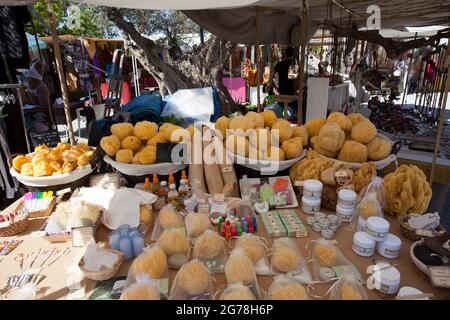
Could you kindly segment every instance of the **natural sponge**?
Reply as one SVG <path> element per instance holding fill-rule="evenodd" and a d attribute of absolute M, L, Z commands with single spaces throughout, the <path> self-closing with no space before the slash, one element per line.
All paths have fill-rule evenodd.
<path fill-rule="evenodd" d="M 362 115 L 363 114 L 357 113 L 352 113 L 348 115 L 347 116 L 347 117 L 352 123 L 354 125 L 359 122 L 363 120 L 369 120 Z"/>
<path fill-rule="evenodd" d="M 31 163 L 31 159 L 23 155 L 17 155 L 13 160 L 13 167 L 16 171 L 21 172 L 22 165 L 26 163 Z"/>
<path fill-rule="evenodd" d="M 241 285 L 236 284 L 229 287 L 225 290 L 221 296 L 220 300 L 254 300 L 256 299 L 254 295 L 249 288 L 249 287 L 242 285 Z"/>
<path fill-rule="evenodd" d="M 297 252 L 296 252 L 291 248 L 287 246 L 283 243 L 277 243 L 273 245 L 273 250 L 271 260 L 273 267 L 280 272 L 286 273 L 292 271 L 296 269 L 300 263 L 300 257 Z"/>
<path fill-rule="evenodd" d="M 176 254 L 186 254 L 189 250 L 189 243 L 184 233 L 179 230 L 175 229 L 168 229 L 163 231 L 163 232 L 158 239 L 157 242 L 165 253 L 169 257 Z"/>
<path fill-rule="evenodd" d="M 196 238 L 194 245 L 193 252 L 194 257 L 198 258 L 209 259 L 215 258 L 220 256 L 226 254 L 226 251 L 224 239 L 217 233 L 210 230 L 206 230 L 206 231 Z"/>
<path fill-rule="evenodd" d="M 385 176 L 383 184 L 384 184 L 385 198 L 385 211 L 395 215 L 405 215 L 413 213 L 421 214 L 425 212 L 428 206 L 432 196 L 432 191 L 422 170 L 413 165 L 401 165 L 396 171 Z"/>
<path fill-rule="evenodd" d="M 318 138 L 318 136 L 315 136 L 311 138 L 311 145 L 314 151 L 317 152 L 317 153 L 330 158 L 336 158 L 338 155 L 338 151 L 332 152 L 327 151 L 321 148 L 320 147 L 317 142 Z"/>
<path fill-rule="evenodd" d="M 285 159 L 285 154 L 283 150 L 277 147 L 273 146 L 272 146 L 266 150 L 263 154 L 263 158 L 266 160 L 275 161 L 284 161 Z"/>
<path fill-rule="evenodd" d="M 293 159 L 300 156 L 303 150 L 302 143 L 302 139 L 298 137 L 299 138 L 292 138 L 283 142 L 281 148 L 281 149 L 284 153 L 286 159 Z"/>
<path fill-rule="evenodd" d="M 133 262 L 131 266 L 131 272 L 134 277 L 142 273 L 149 274 L 152 279 L 160 279 L 164 277 L 167 271 L 168 265 L 166 256 L 163 250 L 158 246 L 154 246 L 148 249 L 147 249 L 140 254 Z"/>
<path fill-rule="evenodd" d="M 262 115 L 252 111 L 249 111 L 245 116 L 249 121 L 253 122 L 253 128 L 263 128 L 264 126 L 264 119 Z"/>
<path fill-rule="evenodd" d="M 347 283 L 343 283 L 340 290 L 341 292 L 342 301 L 343 300 L 363 300 L 363 298 L 360 294 L 351 284 Z"/>
<path fill-rule="evenodd" d="M 160 294 L 158 289 L 152 285 L 148 283 L 134 283 L 124 290 L 120 296 L 120 300 L 160 300 Z"/>
<path fill-rule="evenodd" d="M 277 117 L 275 113 L 271 110 L 267 110 L 261 113 L 261 115 L 264 120 L 264 127 L 269 128 L 271 128 L 273 124 L 277 121 Z"/>
<path fill-rule="evenodd" d="M 367 162 L 362 164 L 360 168 L 354 172 L 352 184 L 353 183 L 355 187 L 355 192 L 360 193 L 362 189 L 366 187 L 372 180 L 373 177 L 377 175 L 376 167 L 374 163 L 372 162 Z"/>
<path fill-rule="evenodd" d="M 215 124 L 215 129 L 219 131 L 221 134 L 223 139 L 224 138 L 226 137 L 226 131 L 229 127 L 230 120 L 231 119 L 226 116 L 220 116 L 222 117 L 218 118 Z"/>
<path fill-rule="evenodd" d="M 211 223 L 208 215 L 207 214 L 197 213 L 190 213 L 185 217 L 185 222 L 187 234 L 190 237 L 196 237 L 200 235 L 206 230 L 210 228 L 211 228 Z"/>
<path fill-rule="evenodd" d="M 158 215 L 158 219 L 159 223 L 163 229 L 176 228 L 180 228 L 184 227 L 184 224 L 182 215 L 180 214 L 174 209 L 168 206 L 164 206 L 160 211 Z"/>
<path fill-rule="evenodd" d="M 232 118 L 229 123 L 229 129 L 235 130 L 239 130 L 240 129 L 244 131 L 242 132 L 246 132 L 249 129 L 253 129 L 253 125 L 254 125 L 253 121 L 249 121 L 249 119 L 243 116 L 237 116 L 233 118 Z"/>
<path fill-rule="evenodd" d="M 131 163 L 133 156 L 133 151 L 130 149 L 122 149 L 116 152 L 116 161 L 121 163 L 125 163 L 127 164 Z"/>
<path fill-rule="evenodd" d="M 252 284 L 256 279 L 256 275 L 254 267 L 252 262 L 248 256 L 240 249 L 234 249 L 231 253 L 225 265 L 225 276 L 228 283 L 235 283 Z"/>
<path fill-rule="evenodd" d="M 333 112 L 328 116 L 327 121 L 328 122 L 334 122 L 338 124 L 342 130 L 346 132 L 350 132 L 352 129 L 353 124 L 352 124 L 351 120 L 346 117 L 343 113 L 339 112 Z"/>
<path fill-rule="evenodd" d="M 324 125 L 320 130 L 317 139 L 317 145 L 322 149 L 328 152 L 335 152 L 339 151 L 343 144 L 345 140 L 345 134 L 343 130 L 334 122 L 329 122 Z"/>
<path fill-rule="evenodd" d="M 373 140 L 375 138 L 377 131 L 375 125 L 368 120 L 362 120 L 354 125 L 351 132 L 351 138 L 361 143 L 366 144 Z"/>
<path fill-rule="evenodd" d="M 309 137 L 307 129 L 305 126 L 295 126 L 297 127 L 293 127 L 293 129 L 292 138 L 299 137 L 302 139 L 302 145 L 305 146 L 308 144 L 308 139 Z"/>
<path fill-rule="evenodd" d="M 348 162 L 357 163 L 363 163 L 367 161 L 367 157 L 368 151 L 366 146 L 356 141 L 350 140 L 346 140 L 348 141 L 345 141 L 339 153 L 338 158 L 339 160 Z"/>
<path fill-rule="evenodd" d="M 135 136 L 127 136 L 121 141 L 121 145 L 122 149 L 130 149 L 134 152 L 136 152 L 141 146 L 141 140 Z"/>
<path fill-rule="evenodd" d="M 144 165 L 153 164 L 156 162 L 156 150 L 157 152 L 156 146 L 150 145 L 148 146 L 147 146 L 139 152 L 138 160 L 140 164 Z"/>
<path fill-rule="evenodd" d="M 391 153 L 392 147 L 391 143 L 388 141 L 384 139 L 377 137 L 376 137 L 370 142 L 369 142 L 367 146 L 368 150 L 368 158 L 375 161 L 381 160 L 386 158 Z"/>
<path fill-rule="evenodd" d="M 207 289 L 209 284 L 210 278 L 209 272 L 207 268 L 203 264 L 197 260 L 193 260 L 185 264 L 184 264 L 178 272 L 176 278 L 178 283 L 182 290 L 190 295 L 198 295 L 204 293 Z"/>
<path fill-rule="evenodd" d="M 247 138 L 243 136 L 234 134 L 230 134 L 226 139 L 226 144 L 225 142 L 226 149 L 227 149 L 235 154 L 239 155 L 243 157 L 247 157 L 249 152 L 249 142 Z"/>
<path fill-rule="evenodd" d="M 143 122 L 138 122 L 134 127 L 134 135 L 140 139 L 143 140 L 147 140 L 153 137 L 158 131 L 158 125 L 155 123 L 147 121 L 141 121 Z"/>
<path fill-rule="evenodd" d="M 287 120 L 282 119 L 278 119 L 277 121 L 273 123 L 272 128 L 271 127 L 272 131 L 276 130 L 278 130 L 279 139 L 280 143 L 286 140 L 290 139 L 293 133 L 293 129 Z M 275 132 L 276 135 L 276 131 Z"/>
<path fill-rule="evenodd" d="M 315 254 L 318 259 L 319 263 L 323 266 L 330 267 L 334 266 L 338 259 L 338 257 L 336 251 L 332 248 L 326 245 L 321 244 L 317 243 L 314 249 Z"/>
<path fill-rule="evenodd" d="M 259 238 L 250 233 L 245 233 L 239 237 L 236 242 L 235 248 L 241 248 L 250 259 L 254 263 L 258 262 L 259 260 L 263 258 L 265 253 L 265 249 L 263 244 Z"/>
<path fill-rule="evenodd" d="M 306 129 L 307 127 L 307 131 L 310 138 L 311 138 L 318 135 L 322 127 L 327 123 L 325 119 L 319 117 L 308 120 L 305 124 Z"/>
<path fill-rule="evenodd" d="M 111 157 L 115 156 L 116 152 L 121 148 L 121 143 L 118 137 L 114 135 L 104 137 L 100 140 L 100 144 L 101 148 L 105 151 L 107 155 Z"/>
<path fill-rule="evenodd" d="M 270 295 L 271 300 L 308 300 L 305 288 L 299 283 L 292 281 L 292 282 L 279 285 L 272 289 Z"/>
<path fill-rule="evenodd" d="M 116 136 L 121 140 L 122 140 L 127 137 L 133 135 L 133 125 L 130 123 L 116 123 L 118 124 L 113 124 L 111 127 L 111 133 Z"/>
<path fill-rule="evenodd" d="M 150 145 L 155 146 L 159 143 L 166 143 L 169 141 L 165 138 L 165 134 L 162 132 L 158 132 L 151 138 L 147 141 L 147 145 Z"/>

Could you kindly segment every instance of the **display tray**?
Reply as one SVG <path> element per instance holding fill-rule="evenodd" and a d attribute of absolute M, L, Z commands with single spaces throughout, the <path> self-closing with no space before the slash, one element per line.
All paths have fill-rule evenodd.
<path fill-rule="evenodd" d="M 288 182 L 287 187 L 285 191 L 286 192 L 288 193 L 291 200 L 288 204 L 280 206 L 277 206 L 273 209 L 280 209 L 297 208 L 298 206 L 298 202 L 292 185 L 289 176 L 278 176 L 276 177 L 269 177 L 268 180 L 269 185 L 273 187 L 273 186 L 278 178 L 282 178 L 287 179 Z M 251 188 L 257 186 L 261 186 L 261 179 L 259 178 L 248 178 L 248 182 L 251 187 Z M 243 195 L 242 188 L 243 188 L 242 183 L 242 178 L 239 182 L 241 195 L 242 193 Z"/>
<path fill-rule="evenodd" d="M 247 168 L 261 172 L 261 175 L 272 175 L 280 171 L 286 170 L 296 163 L 301 160 L 305 157 L 307 153 L 307 149 L 304 149 L 302 153 L 299 157 L 293 159 L 281 161 L 259 160 L 246 158 L 235 154 L 228 150 L 226 150 L 228 157 L 235 163 L 243 166 Z"/>
<path fill-rule="evenodd" d="M 397 158 L 396 154 L 391 154 L 384 159 L 377 161 L 373 161 L 377 170 L 379 170 L 383 169 L 393 162 L 397 162 Z M 363 163 L 355 163 L 347 162 L 332 158 L 327 157 L 323 155 L 316 153 L 319 157 L 331 160 L 333 162 L 339 161 L 340 163 L 344 163 L 350 166 L 352 170 L 357 170 L 361 167 Z M 387 141 L 391 143 L 393 150 L 395 144 L 392 140 L 385 136 L 381 134 L 377 133 L 377 137 L 378 137 Z"/>
<path fill-rule="evenodd" d="M 131 176 L 141 176 L 150 174 L 165 175 L 169 175 L 169 173 L 174 173 L 187 168 L 188 164 L 180 163 L 182 164 L 166 163 L 160 163 L 148 165 L 144 165 L 126 164 L 117 162 L 107 155 L 105 155 L 103 159 L 106 163 L 110 164 L 113 168 L 123 174 Z"/>
<path fill-rule="evenodd" d="M 42 187 L 50 187 L 68 184 L 75 182 L 87 176 L 92 173 L 94 169 L 91 164 L 85 166 L 81 166 L 77 168 L 72 172 L 59 175 L 55 176 L 46 176 L 38 177 L 22 175 L 13 168 L 10 163 L 10 174 L 14 177 L 20 182 L 26 186 L 41 188 Z M 34 152 L 26 155 L 32 157 L 34 154 Z M 92 151 L 96 152 L 96 148 L 91 147 Z"/>

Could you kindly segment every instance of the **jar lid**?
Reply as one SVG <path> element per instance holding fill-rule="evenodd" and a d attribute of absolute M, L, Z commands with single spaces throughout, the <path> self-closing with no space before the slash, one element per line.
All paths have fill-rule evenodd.
<path fill-rule="evenodd" d="M 386 219 L 376 216 L 372 216 L 367 219 L 367 226 L 375 231 L 382 232 L 388 232 L 389 230 L 389 223 Z"/>
<path fill-rule="evenodd" d="M 345 189 L 341 189 L 338 193 L 338 198 L 343 200 L 346 201 L 355 201 L 357 196 L 357 195 L 353 190 Z"/>
<path fill-rule="evenodd" d="M 375 247 L 375 241 L 372 240 L 367 234 L 367 233 L 359 231 L 354 234 L 353 240 L 356 244 L 364 247 L 371 248 Z"/>
<path fill-rule="evenodd" d="M 318 220 L 319 220 L 326 217 L 326 214 L 322 212 L 316 212 L 314 215 L 315 219 Z"/>
<path fill-rule="evenodd" d="M 382 263 L 377 263 L 376 266 L 383 270 L 379 271 L 375 271 L 375 275 L 376 274 L 378 273 L 380 277 L 383 282 L 388 282 L 395 283 L 400 281 L 400 277 L 401 277 L 399 270 L 396 268 L 389 265 L 391 264 L 380 262 Z"/>
<path fill-rule="evenodd" d="M 316 199 L 314 199 L 303 196 L 302 199 L 302 203 L 307 204 L 305 205 L 316 206 L 320 206 L 321 202 L 321 200 L 320 198 Z"/>
<path fill-rule="evenodd" d="M 310 191 L 321 191 L 323 187 L 323 183 L 321 181 L 313 179 L 309 179 L 304 181 L 304 188 Z"/>
<path fill-rule="evenodd" d="M 380 242 L 381 245 L 386 246 L 400 248 L 402 243 L 400 238 L 394 234 L 388 233 L 388 234 L 383 241 Z"/>
<path fill-rule="evenodd" d="M 338 204 L 337 204 L 336 208 L 336 212 L 340 213 L 344 215 L 353 215 L 355 210 L 353 209 L 355 208 L 349 208 L 343 207 Z"/>
<path fill-rule="evenodd" d="M 329 240 L 333 238 L 334 236 L 334 231 L 327 229 L 323 229 L 322 231 L 321 229 L 321 234 L 324 238 Z"/>

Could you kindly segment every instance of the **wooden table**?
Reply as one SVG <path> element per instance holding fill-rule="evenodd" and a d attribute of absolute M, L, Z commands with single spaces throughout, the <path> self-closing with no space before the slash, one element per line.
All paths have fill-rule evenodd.
<path fill-rule="evenodd" d="M 400 236 L 402 240 L 402 245 L 400 257 L 389 261 L 398 265 L 397 267 L 401 274 L 401 286 L 412 286 L 424 292 L 434 294 L 434 299 L 450 299 L 450 290 L 441 289 L 432 287 L 427 277 L 417 269 L 411 260 L 409 253 L 412 242 L 400 235 L 400 229 L 398 223 L 391 217 L 387 217 L 391 224 L 390 232 Z M 68 290 L 67 285 L 71 267 L 76 265 L 81 253 L 79 248 L 72 248 L 71 253 L 47 269 L 42 271 L 48 276 L 39 286 L 46 289 L 38 294 L 38 299 L 65 299 Z M 37 236 L 33 236 L 33 231 L 39 230 L 46 219 L 38 219 L 30 222 L 30 226 L 25 233 L 13 238 L 25 239 L 23 243 L 11 253 L 0 261 L 0 286 L 3 287 L 8 276 L 16 274 L 20 271 L 18 265 L 13 261 L 18 252 L 30 252 L 39 247 L 71 247 L 71 242 L 62 243 L 54 245 Z M 363 276 L 367 279 L 366 268 L 373 263 L 373 259 L 386 260 L 376 252 L 373 257 L 367 258 L 356 255 L 351 248 L 353 231 L 349 230 L 349 224 L 342 224 L 337 233 L 335 238 L 338 242 L 338 247 L 343 253 L 356 267 Z M 309 238 L 293 238 L 306 258 L 305 246 L 309 240 L 321 237 L 308 226 Z M 101 225 L 96 232 L 96 240 L 102 242 L 108 242 L 109 229 Z M 258 276 L 259 286 L 264 290 L 268 289 L 273 280 L 273 276 Z M 226 282 L 224 274 L 215 274 L 214 290 L 224 288 Z M 130 261 L 122 264 L 117 276 L 126 276 L 131 263 Z M 365 289 L 370 299 L 393 299 L 393 297 L 382 297 L 374 291 Z M 257 235 L 266 238 L 271 245 L 272 239 L 267 238 L 263 224 L 259 221 Z M 96 282 L 86 279 L 86 298 L 95 287 Z M 316 294 L 324 294 L 330 285 L 316 285 Z M 176 274 L 177 270 L 169 270 L 169 282 L 171 286 Z M 19 200 L 3 211 L 6 212 L 11 211 L 19 204 Z M 298 209 L 299 216 L 304 223 L 307 216 Z M 146 243 L 150 242 L 151 231 L 146 235 Z M 312 264 L 307 264 L 312 275 Z M 0 241 L 7 239 L 0 237 Z M 231 246 L 235 245 L 232 240 Z"/>

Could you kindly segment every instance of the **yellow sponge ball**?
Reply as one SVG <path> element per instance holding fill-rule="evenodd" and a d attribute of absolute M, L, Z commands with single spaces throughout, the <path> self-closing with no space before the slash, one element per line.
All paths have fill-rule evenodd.
<path fill-rule="evenodd" d="M 305 124 L 306 129 L 307 127 L 308 135 L 310 138 L 318 135 L 320 131 L 321 128 L 326 124 L 326 120 L 322 118 L 318 117 L 307 121 Z"/>
<path fill-rule="evenodd" d="M 139 163 L 143 165 L 154 164 L 156 161 L 156 150 L 157 152 L 156 146 L 150 145 L 149 145 L 139 152 L 138 159 Z"/>
<path fill-rule="evenodd" d="M 305 146 L 308 144 L 308 139 L 309 137 L 307 129 L 305 126 L 295 126 L 297 127 L 293 127 L 293 131 L 292 138 L 299 137 L 302 139 L 302 145 Z"/>
<path fill-rule="evenodd" d="M 156 279 L 160 279 L 164 277 L 167 271 L 168 266 L 167 261 L 166 255 L 160 247 L 156 246 L 142 252 L 133 262 L 131 266 L 131 272 L 134 277 L 140 274 L 144 273 L 149 274 L 151 278 Z"/>
<path fill-rule="evenodd" d="M 352 129 L 353 124 L 352 123 L 343 113 L 339 112 L 333 112 L 328 116 L 327 121 L 328 122 L 334 122 L 338 124 L 341 128 L 343 130 L 346 132 L 350 132 Z"/>
<path fill-rule="evenodd" d="M 129 149 L 122 149 L 116 152 L 116 161 L 121 163 L 130 164 L 133 158 L 133 151 Z"/>
<path fill-rule="evenodd" d="M 127 136 L 129 137 L 125 137 L 121 142 L 121 145 L 122 149 L 130 149 L 134 152 L 138 151 L 140 149 L 141 145 L 141 140 L 135 136 Z"/>
<path fill-rule="evenodd" d="M 205 292 L 208 288 L 210 277 L 208 269 L 200 262 L 196 260 L 194 260 L 186 264 L 181 267 L 177 274 L 177 282 L 180 286 L 182 290 L 190 295 L 199 295 Z"/>
<path fill-rule="evenodd" d="M 367 161 L 367 155 L 368 153 L 367 148 L 365 145 L 353 140 L 349 140 L 345 141 L 339 153 L 338 158 L 339 160 L 348 162 L 357 163 L 363 163 Z"/>
<path fill-rule="evenodd" d="M 335 152 L 339 151 L 343 144 L 345 140 L 345 134 L 343 130 L 334 122 L 329 122 L 321 128 L 317 139 L 317 143 L 320 148 L 328 152 Z"/>
<path fill-rule="evenodd" d="M 157 124 L 152 122 L 147 121 L 137 122 L 134 128 L 134 135 L 140 139 L 143 140 L 147 140 L 151 138 L 158 132 L 158 128 Z"/>
<path fill-rule="evenodd" d="M 165 134 L 163 132 L 159 132 L 156 134 L 151 138 L 147 141 L 147 145 L 151 145 L 155 146 L 159 143 L 166 143 L 169 141 L 165 138 Z"/>
<path fill-rule="evenodd" d="M 296 269 L 300 263 L 300 256 L 293 250 L 287 246 L 281 244 L 273 245 L 273 251 L 271 259 L 272 264 L 275 268 L 277 270 L 281 272 L 286 273 L 292 271 Z"/>
<path fill-rule="evenodd" d="M 160 300 L 160 294 L 157 288 L 150 284 L 144 284 L 134 283 L 123 291 L 120 297 L 120 300 Z"/>
<path fill-rule="evenodd" d="M 376 161 L 384 159 L 390 154 L 392 150 L 392 146 L 390 142 L 384 139 L 377 137 L 376 137 L 370 142 L 369 142 L 367 146 L 368 150 L 368 157 L 372 160 Z"/>
<path fill-rule="evenodd" d="M 277 147 L 273 146 L 272 146 L 266 150 L 263 154 L 263 158 L 266 160 L 275 161 L 284 161 L 285 159 L 285 154 L 283 150 Z"/>
<path fill-rule="evenodd" d="M 276 133 L 277 132 L 273 130 L 278 130 L 278 132 L 280 143 L 286 140 L 290 139 L 293 133 L 293 129 L 287 120 L 282 119 L 278 119 L 272 126 L 272 133 Z"/>
<path fill-rule="evenodd" d="M 121 143 L 118 137 L 114 135 L 110 135 L 112 136 L 103 137 L 100 142 L 100 144 L 101 148 L 105 151 L 108 156 L 113 157 L 121 147 Z"/>
<path fill-rule="evenodd" d="M 116 136 L 121 140 L 122 140 L 128 136 L 133 135 L 133 125 L 130 123 L 119 123 L 117 124 L 113 124 L 111 127 L 111 133 Z"/>
<path fill-rule="evenodd" d="M 293 283 L 295 282 L 291 283 L 288 283 L 281 285 L 278 286 L 272 290 L 270 296 L 272 301 L 273 300 L 307 300 L 307 296 L 305 288 L 299 283 Z"/>
<path fill-rule="evenodd" d="M 186 254 L 189 250 L 189 243 L 184 233 L 179 230 L 175 229 L 165 229 L 158 239 L 157 242 L 165 253 L 169 257 L 173 255 L 182 253 Z"/>
<path fill-rule="evenodd" d="M 245 117 L 252 122 L 253 122 L 253 128 L 263 128 L 264 126 L 264 119 L 262 115 L 258 113 L 251 111 L 246 114 Z"/>
<path fill-rule="evenodd" d="M 347 116 L 347 117 L 352 123 L 354 125 L 359 122 L 363 120 L 369 120 L 362 115 L 363 114 L 357 113 L 352 113 L 348 115 Z"/>
<path fill-rule="evenodd" d="M 373 140 L 375 138 L 377 131 L 375 125 L 368 120 L 362 120 L 354 125 L 351 132 L 351 138 L 361 143 L 366 144 Z"/>
<path fill-rule="evenodd" d="M 243 253 L 235 254 L 232 253 L 229 257 L 225 265 L 225 276 L 228 283 L 236 283 L 251 284 L 256 280 L 256 275 L 254 267 L 252 262 L 249 257 Z"/>
<path fill-rule="evenodd" d="M 211 231 L 207 230 L 195 240 L 193 251 L 194 257 L 198 258 L 209 259 L 216 258 L 221 254 L 226 252 L 224 240 L 218 233 Z"/>
<path fill-rule="evenodd" d="M 267 110 L 261 113 L 261 115 L 264 120 L 264 127 L 269 128 L 271 128 L 273 124 L 277 121 L 277 117 L 275 113 L 271 110 Z"/>

